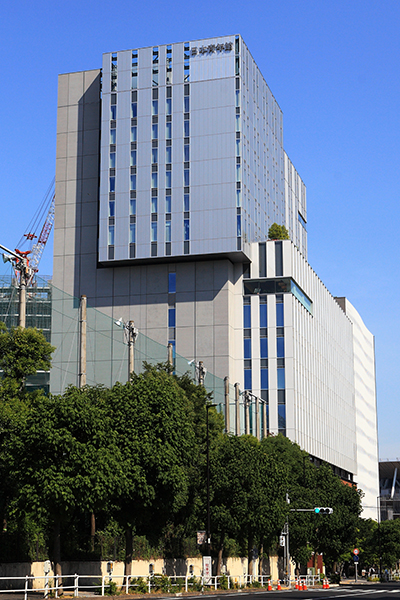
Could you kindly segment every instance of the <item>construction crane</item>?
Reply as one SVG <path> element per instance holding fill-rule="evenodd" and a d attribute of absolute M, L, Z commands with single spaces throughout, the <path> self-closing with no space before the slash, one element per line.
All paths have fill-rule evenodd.
<path fill-rule="evenodd" d="M 33 242 L 37 237 L 37 242 L 32 244 L 30 249 L 22 251 L 17 248 L 13 251 L 0 244 L 0 249 L 4 250 L 3 257 L 3 261 L 11 263 L 17 277 L 19 292 L 19 326 L 25 328 L 26 318 L 26 290 L 27 286 L 31 285 L 34 278 L 38 271 L 39 263 L 45 247 L 50 235 L 54 221 L 55 200 L 54 179 L 49 187 L 42 203 L 28 227 L 28 232 L 23 235 L 18 244 L 19 247 L 24 240 Z M 36 234 L 43 220 L 44 213 L 46 215 L 38 237 Z"/>

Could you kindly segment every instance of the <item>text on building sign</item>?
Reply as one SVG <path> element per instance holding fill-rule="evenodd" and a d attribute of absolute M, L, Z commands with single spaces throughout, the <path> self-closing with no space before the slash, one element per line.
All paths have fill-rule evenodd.
<path fill-rule="evenodd" d="M 224 42 L 226 43 L 212 44 L 206 46 L 194 47 L 191 48 L 191 56 L 210 54 L 222 52 L 227 52 L 231 51 L 233 46 L 232 42 Z"/>

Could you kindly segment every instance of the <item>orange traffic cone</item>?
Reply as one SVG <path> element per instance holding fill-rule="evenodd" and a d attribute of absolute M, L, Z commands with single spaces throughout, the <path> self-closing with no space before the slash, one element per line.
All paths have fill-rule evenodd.
<path fill-rule="evenodd" d="M 281 584 L 279 579 L 278 578 L 277 585 L 277 591 L 280 591 L 281 589 Z"/>
<path fill-rule="evenodd" d="M 305 591 L 307 590 L 306 580 L 304 579 L 303 581 L 302 590 Z"/>
<path fill-rule="evenodd" d="M 272 589 L 271 580 L 268 580 L 268 591 L 272 591 Z"/>
<path fill-rule="evenodd" d="M 327 589 L 327 582 L 325 577 L 323 580 L 323 589 Z"/>
<path fill-rule="evenodd" d="M 299 589 L 298 580 L 299 579 L 295 578 L 295 589 L 297 590 Z"/>
<path fill-rule="evenodd" d="M 326 578 L 326 588 L 324 589 L 329 589 L 330 587 L 328 578 Z"/>

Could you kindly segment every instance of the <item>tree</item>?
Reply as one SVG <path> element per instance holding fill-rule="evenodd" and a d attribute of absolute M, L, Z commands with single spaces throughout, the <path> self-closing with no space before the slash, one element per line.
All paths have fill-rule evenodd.
<path fill-rule="evenodd" d="M 3 483 L 14 493 L 10 507 L 16 517 L 28 510 L 35 514 L 37 522 L 48 521 L 52 529 L 52 541 L 51 557 L 54 561 L 56 574 L 61 575 L 61 526 L 71 518 L 75 511 L 83 512 L 104 506 L 114 494 L 122 495 L 127 487 L 121 456 L 108 410 L 104 402 L 104 396 L 98 388 L 79 389 L 70 386 L 62 397 L 35 395 L 28 406 L 21 403 L 19 412 L 10 420 L 7 403 L 0 406 L 0 429 L 7 432 L 1 447 Z"/>
<path fill-rule="evenodd" d="M 212 532 L 218 535 L 218 573 L 220 569 L 225 535 L 238 539 L 248 552 L 249 560 L 249 573 L 252 573 L 253 546 L 261 547 L 264 541 L 268 548 L 279 533 L 284 523 L 287 508 L 285 502 L 286 477 L 287 473 L 283 464 L 274 460 L 265 450 L 264 445 L 251 436 L 223 436 L 212 454 L 211 463 L 211 510 Z"/>
<path fill-rule="evenodd" d="M 55 348 L 47 342 L 42 332 L 34 328 L 28 328 L 24 329 L 20 327 L 14 328 L 8 331 L 4 323 L 0 323 L 0 368 L 3 372 L 3 379 L 1 383 L 3 391 L 7 390 L 8 394 L 20 392 L 27 376 L 34 374 L 39 370 L 49 371 L 51 365 L 51 356 Z"/>
<path fill-rule="evenodd" d="M 274 240 L 286 240 L 290 239 L 288 231 L 284 225 L 278 225 L 277 223 L 273 223 L 270 227 L 268 233 L 268 238 Z"/>

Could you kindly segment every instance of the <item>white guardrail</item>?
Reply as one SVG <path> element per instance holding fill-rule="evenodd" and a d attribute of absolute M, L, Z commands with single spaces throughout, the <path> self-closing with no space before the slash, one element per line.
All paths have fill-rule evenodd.
<path fill-rule="evenodd" d="M 113 595 L 112 586 L 125 593 L 149 593 L 153 590 L 158 589 L 162 592 L 188 591 L 192 589 L 199 591 L 207 588 L 212 589 L 240 589 L 246 587 L 267 587 L 271 585 L 275 589 L 279 586 L 290 587 L 295 583 L 293 578 L 290 583 L 284 580 L 271 580 L 270 576 L 258 576 L 246 575 L 237 577 L 226 575 L 208 577 L 178 576 L 155 575 L 138 577 L 131 576 L 115 576 L 81 575 L 76 574 L 72 575 L 50 576 L 0 577 L 0 593 L 18 593 L 24 595 L 24 600 L 28 600 L 28 596 L 39 595 L 42 591 L 44 599 L 52 596 L 56 598 L 68 591 L 75 597 L 88 593 L 88 595 Z M 308 586 L 313 586 L 320 582 L 320 576 L 307 575 L 298 577 L 298 581 L 304 582 Z"/>

